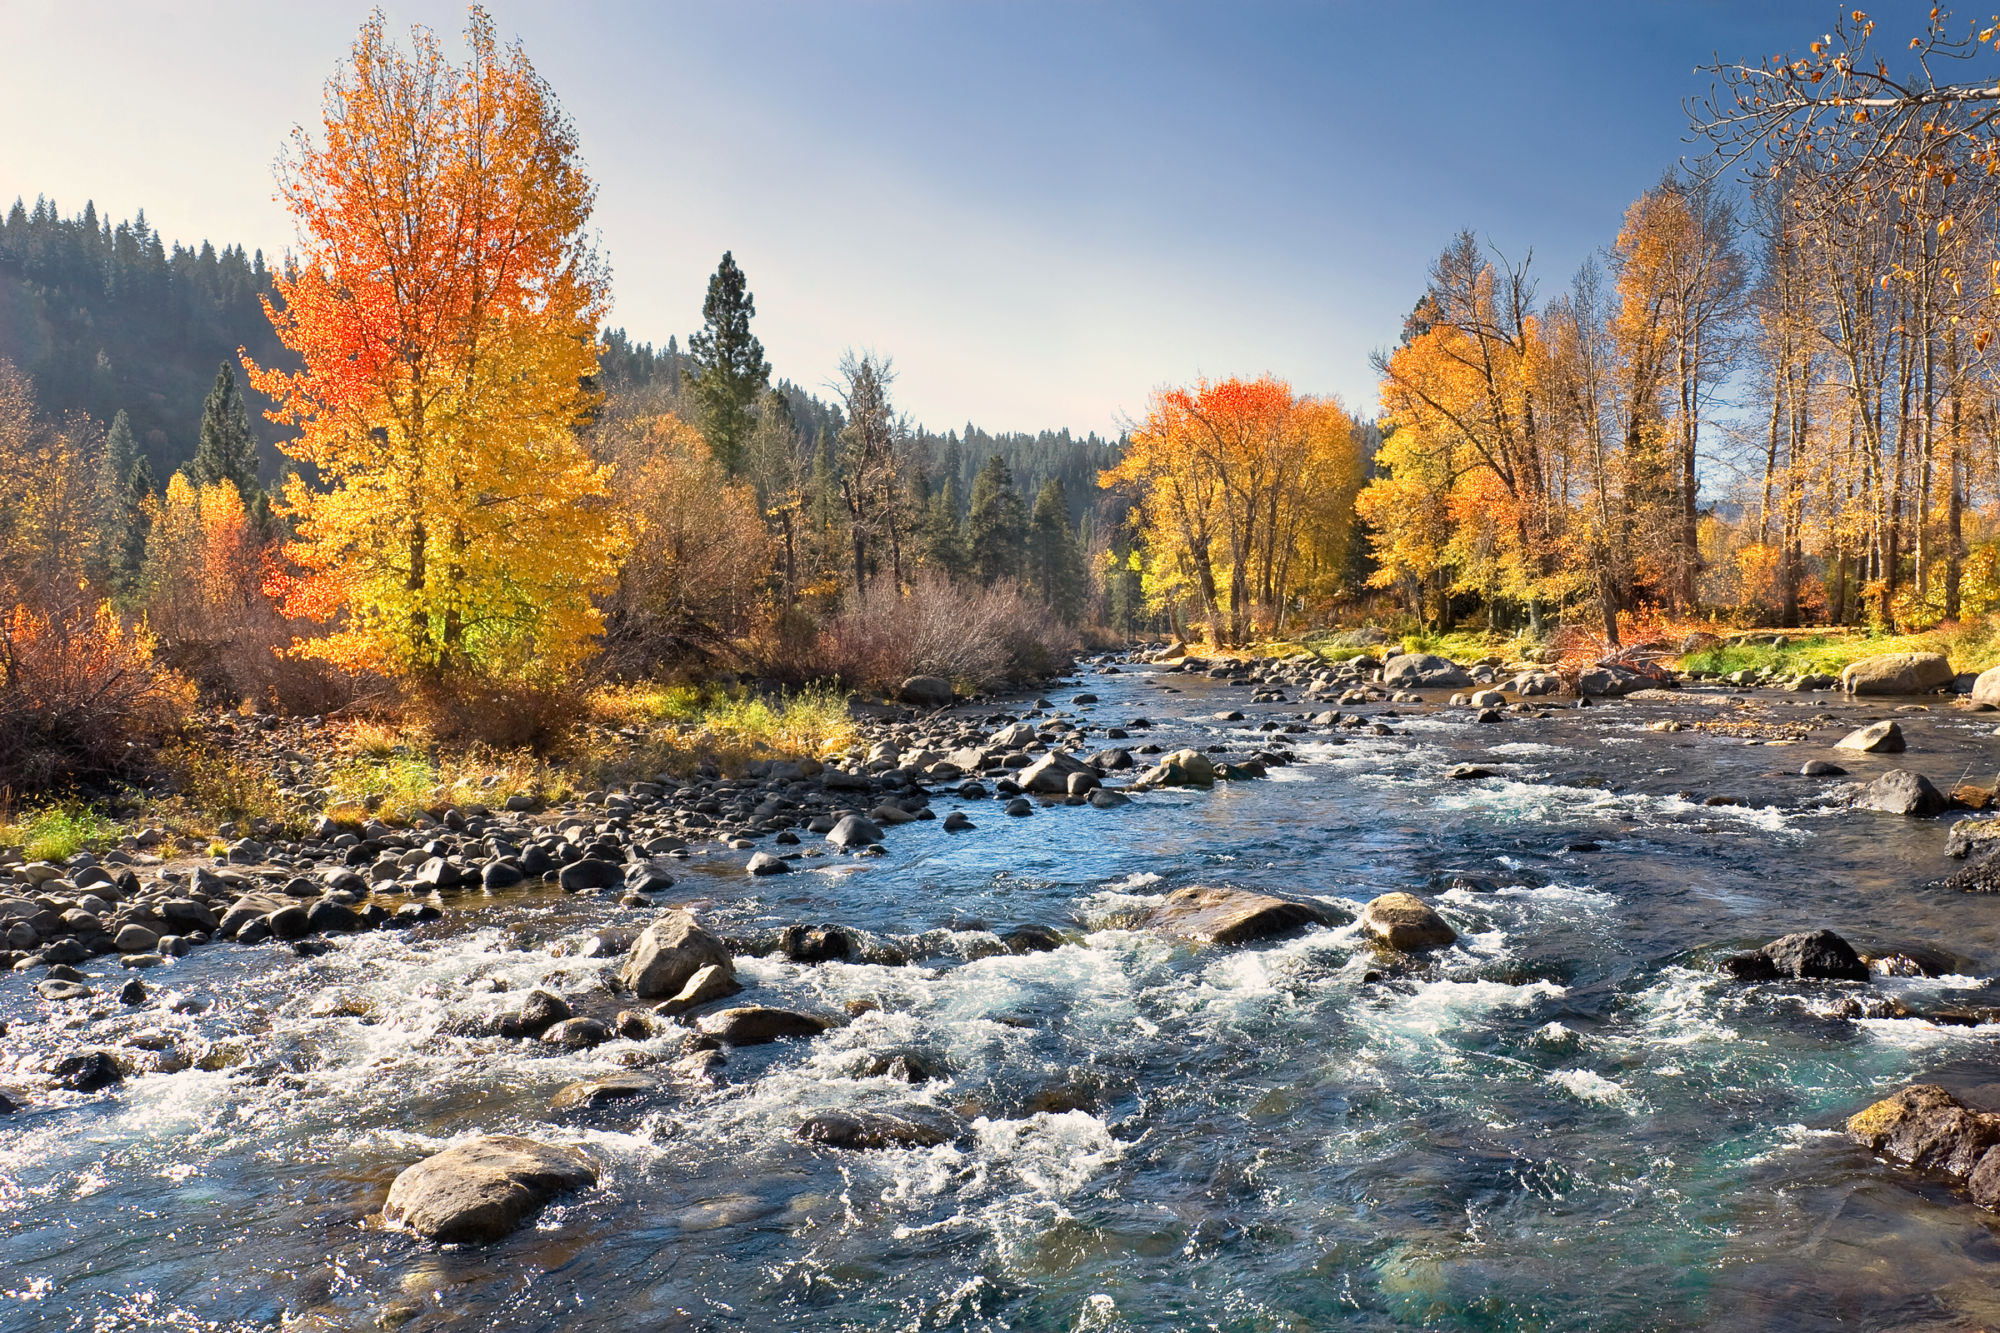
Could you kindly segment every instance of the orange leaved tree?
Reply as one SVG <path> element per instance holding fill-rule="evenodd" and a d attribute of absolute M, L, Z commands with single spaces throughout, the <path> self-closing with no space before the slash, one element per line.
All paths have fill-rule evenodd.
<path fill-rule="evenodd" d="M 279 169 L 280 192 L 299 228 L 300 246 L 274 283 L 280 301 L 266 306 L 279 336 L 304 362 L 297 374 L 245 365 L 299 436 L 284 447 L 317 476 L 288 484 L 284 504 L 298 535 L 285 551 L 295 570 L 275 580 L 286 613 L 336 621 L 334 632 L 302 647 L 341 664 L 433 680 L 473 673 L 515 678 L 550 677 L 576 664 L 601 628 L 593 597 L 610 587 L 623 534 L 604 501 L 608 474 L 582 450 L 575 432 L 597 399 L 588 387 L 608 277 L 584 232 L 595 194 L 578 161 L 575 131 L 519 47 L 497 45 L 489 18 L 475 7 L 466 32 L 469 59 L 452 64 L 434 33 L 417 27 L 407 52 L 388 40 L 378 11 L 326 88 L 322 138 L 300 129 Z"/>

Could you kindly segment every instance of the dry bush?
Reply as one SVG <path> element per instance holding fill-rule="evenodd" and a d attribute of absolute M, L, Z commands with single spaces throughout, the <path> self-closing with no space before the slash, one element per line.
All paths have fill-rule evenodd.
<path fill-rule="evenodd" d="M 751 487 L 729 480 L 696 430 L 670 413 L 612 418 L 599 430 L 598 451 L 616 466 L 615 501 L 631 530 L 632 543 L 616 589 L 605 602 L 607 665 L 620 674 L 645 674 L 665 663 L 708 657 L 752 628 L 761 613 L 772 564 L 773 547 Z"/>
<path fill-rule="evenodd" d="M 866 599 L 852 602 L 824 626 L 817 651 L 817 673 L 854 684 L 888 687 L 912 675 L 941 675 L 962 689 L 975 690 L 1039 678 L 1057 672 L 1075 649 L 1074 631 L 1011 583 L 986 586 L 956 584 L 936 572 L 924 571 L 902 592 L 888 578 L 877 578 L 869 587 Z"/>
<path fill-rule="evenodd" d="M 499 750 L 544 754 L 563 746 L 586 713 L 585 701 L 576 687 L 477 677 L 459 677 L 442 680 L 412 680 L 403 686 L 398 713 L 403 726 L 447 746 L 481 746 Z"/>
<path fill-rule="evenodd" d="M 245 700 L 291 713 L 325 713 L 353 700 L 358 682 L 325 663 L 288 650 L 306 627 L 285 617 L 265 592 L 267 565 L 277 550 L 247 512 L 235 486 L 225 483 L 198 488 L 177 472 L 162 495 L 147 501 L 150 524 L 137 598 L 164 659 L 196 683 L 208 701 L 231 706 Z"/>
<path fill-rule="evenodd" d="M 193 703 L 193 689 L 155 661 L 150 638 L 124 624 L 110 608 L 75 590 L 64 596 L 27 596 L 17 587 L 0 587 L 0 790 L 31 792 L 66 784 L 137 775 L 148 766 L 155 748 L 177 728 Z"/>

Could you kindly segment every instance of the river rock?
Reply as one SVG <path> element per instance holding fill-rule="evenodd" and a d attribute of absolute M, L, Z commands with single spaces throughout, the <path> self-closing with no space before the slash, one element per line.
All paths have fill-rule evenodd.
<path fill-rule="evenodd" d="M 1946 852 L 1954 859 L 1964 860 L 1976 853 L 1982 855 L 2000 846 L 2000 818 L 1968 819 L 1953 824 L 1947 838 Z"/>
<path fill-rule="evenodd" d="M 835 846 L 845 850 L 881 843 L 883 836 L 881 828 L 870 820 L 858 815 L 849 815 L 840 819 L 826 835 L 826 840 Z"/>
<path fill-rule="evenodd" d="M 122 1082 L 122 1073 L 110 1053 L 103 1050 L 88 1050 L 60 1058 L 48 1070 L 60 1086 L 76 1092 L 91 1092 Z"/>
<path fill-rule="evenodd" d="M 1174 890 L 1139 923 L 1144 927 L 1191 942 L 1229 946 L 1296 931 L 1310 924 L 1329 924 L 1333 919 L 1329 911 L 1316 905 L 1225 887 L 1192 887 Z"/>
<path fill-rule="evenodd" d="M 790 862 L 781 857 L 763 852 L 757 852 L 750 857 L 745 869 L 750 876 L 761 877 L 791 873 L 793 868 Z"/>
<path fill-rule="evenodd" d="M 643 1096 L 654 1090 L 654 1081 L 638 1074 L 614 1074 L 598 1078 L 569 1084 L 556 1093 L 550 1103 L 552 1110 L 596 1109 L 616 1100 Z"/>
<path fill-rule="evenodd" d="M 947 1112 L 928 1107 L 912 1106 L 889 1111 L 826 1111 L 813 1116 L 800 1126 L 797 1137 L 807 1142 L 846 1150 L 872 1150 L 907 1147 L 929 1147 L 952 1141 L 963 1132 L 963 1125 Z"/>
<path fill-rule="evenodd" d="M 522 1035 L 538 1037 L 552 1027 L 573 1017 L 572 1008 L 563 998 L 545 989 L 534 988 L 525 996 L 519 1013 L 515 1020 L 515 1027 Z"/>
<path fill-rule="evenodd" d="M 1852 800 L 1854 808 L 1908 816 L 1931 816 L 1944 811 L 1947 801 L 1923 775 L 1907 770 L 1897 769 L 1889 771 L 1862 789 Z"/>
<path fill-rule="evenodd" d="M 1069 782 L 1073 776 L 1087 776 L 1093 783 L 1097 780 L 1095 773 L 1079 759 L 1062 751 L 1050 751 L 1016 774 L 1015 781 L 1025 791 L 1047 794 L 1069 794 L 1073 789 Z"/>
<path fill-rule="evenodd" d="M 609 861 L 586 857 L 562 867 L 558 874 L 558 884 L 563 891 L 571 893 L 612 888 L 622 885 L 625 875 L 623 866 Z"/>
<path fill-rule="evenodd" d="M 1518 696 L 1523 698 L 1553 695 L 1561 692 L 1563 688 L 1563 679 L 1557 672 L 1539 670 L 1522 672 L 1513 677 L 1507 687 Z"/>
<path fill-rule="evenodd" d="M 1382 684 L 1394 688 L 1461 688 L 1474 684 L 1472 676 L 1461 667 L 1447 659 L 1432 654 L 1408 653 L 1389 657 L 1383 664 Z"/>
<path fill-rule="evenodd" d="M 1655 682 L 1643 673 L 1615 663 L 1601 663 L 1584 669 L 1578 675 L 1578 694 L 1588 697 L 1618 697 L 1653 686 Z"/>
<path fill-rule="evenodd" d="M 1980 673 L 1974 680 L 1970 695 L 1972 703 L 2000 706 L 2000 665 Z"/>
<path fill-rule="evenodd" d="M 130 923 L 120 928 L 114 937 L 114 948 L 121 953 L 140 953 L 152 951 L 160 941 L 158 933 L 140 924 Z"/>
<path fill-rule="evenodd" d="M 599 1019 L 588 1017 L 573 1017 L 555 1023 L 542 1033 L 540 1039 L 545 1044 L 566 1050 L 580 1050 L 593 1048 L 611 1039 L 613 1034 L 608 1026 Z"/>
<path fill-rule="evenodd" d="M 698 1032 L 732 1046 L 759 1045 L 786 1038 L 816 1036 L 832 1025 L 829 1021 L 815 1016 L 777 1008 L 760 1006 L 746 1006 L 723 1010 L 705 1016 L 696 1023 Z"/>
<path fill-rule="evenodd" d="M 1861 659 L 1848 665 L 1841 674 L 1842 687 L 1848 694 L 1867 695 L 1912 694 L 1930 692 L 1952 684 L 1955 674 L 1945 656 L 1933 653 L 1904 652 L 1877 655 Z"/>
<path fill-rule="evenodd" d="M 677 995 L 697 972 L 706 967 L 718 967 L 724 976 L 734 979 L 733 960 L 721 942 L 701 927 L 689 911 L 675 910 L 649 926 L 632 947 L 619 974 L 620 981 L 639 998 L 660 998 Z"/>
<path fill-rule="evenodd" d="M 1361 925 L 1380 943 L 1398 952 L 1418 952 L 1448 946 L 1457 939 L 1455 930 L 1424 902 L 1407 892 L 1392 892 L 1371 900 L 1361 914 Z"/>
<path fill-rule="evenodd" d="M 1846 775 L 1848 771 L 1839 765 L 1825 760 L 1811 760 L 1802 765 L 1799 771 L 1801 776 L 1810 777 L 1833 777 Z"/>
<path fill-rule="evenodd" d="M 1101 809 L 1115 808 L 1131 804 L 1131 799 L 1122 793 L 1100 786 L 1091 791 L 1088 800 L 1093 807 Z"/>
<path fill-rule="evenodd" d="M 944 831 L 953 833 L 972 830 L 977 826 L 961 811 L 951 811 L 944 817 L 941 826 Z"/>
<path fill-rule="evenodd" d="M 674 1014 L 739 993 L 743 988 L 734 975 L 733 966 L 709 965 L 701 968 L 691 976 L 678 993 L 654 1007 L 656 1014 Z"/>
<path fill-rule="evenodd" d="M 87 998 L 95 993 L 92 987 L 77 981 L 61 979 L 47 979 L 37 983 L 35 989 L 44 1000 L 52 1002 L 66 1002 Z"/>
<path fill-rule="evenodd" d="M 913 676 L 902 681 L 896 692 L 896 696 L 899 701 L 914 707 L 936 709 L 949 707 L 955 698 L 951 683 L 942 677 L 932 676 Z"/>
<path fill-rule="evenodd" d="M 1866 981 L 1870 975 L 1868 967 L 1843 937 L 1829 930 L 1792 933 L 1772 941 L 1753 953 L 1737 955 L 1723 960 L 1722 969 L 1741 980 L 1764 980 L 1782 978 L 1801 980 L 1843 980 Z"/>
<path fill-rule="evenodd" d="M 1893 720 L 1882 720 L 1853 731 L 1834 744 L 1836 748 L 1867 753 L 1902 753 L 1906 747 L 1905 738 L 1898 724 Z"/>
<path fill-rule="evenodd" d="M 403 1227 L 440 1244 L 498 1240 L 514 1230 L 530 1215 L 559 1194 L 595 1184 L 598 1173 L 590 1158 L 579 1150 L 512 1135 L 485 1136 L 440 1152 L 407 1168 L 393 1181 L 382 1215 L 387 1224 Z"/>
<path fill-rule="evenodd" d="M 1968 1109 L 1940 1085 L 1922 1084 L 1907 1087 L 1851 1116 L 1845 1127 L 1850 1136 L 1876 1153 L 1914 1169 L 1939 1172 L 1968 1190 L 1975 1204 L 1990 1209 L 2000 1206 L 2000 1155 L 1992 1151 L 2000 1142 L 2000 1116 Z"/>

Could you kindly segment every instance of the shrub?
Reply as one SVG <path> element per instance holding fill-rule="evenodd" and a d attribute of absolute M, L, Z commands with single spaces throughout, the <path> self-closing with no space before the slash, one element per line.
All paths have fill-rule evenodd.
<path fill-rule="evenodd" d="M 146 767 L 156 747 L 175 730 L 193 701 L 186 683 L 156 663 L 150 637 L 125 625 L 111 609 L 76 590 L 58 598 L 12 596 L 0 585 L 0 789 L 32 793 L 62 784 L 136 775 Z"/>
<path fill-rule="evenodd" d="M 120 836 L 121 826 L 101 812 L 79 804 L 67 803 L 40 808 L 13 819 L 0 819 L 0 845 L 19 847 L 28 860 L 61 862 L 81 850 L 96 850 L 109 845 Z"/>
<path fill-rule="evenodd" d="M 817 650 L 818 673 L 854 684 L 890 687 L 912 675 L 940 675 L 962 689 L 973 690 L 1038 678 L 1058 671 L 1075 647 L 1074 631 L 1010 583 L 981 586 L 955 583 L 934 571 L 922 571 L 913 578 L 907 590 L 898 590 L 891 579 L 878 578 L 869 585 L 867 597 L 850 603 L 824 627 Z"/>

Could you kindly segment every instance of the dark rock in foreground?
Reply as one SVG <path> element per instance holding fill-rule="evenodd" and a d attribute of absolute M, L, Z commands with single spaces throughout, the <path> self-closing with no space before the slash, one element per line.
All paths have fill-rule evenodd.
<path fill-rule="evenodd" d="M 1813 979 L 1867 981 L 1870 975 L 1869 969 L 1844 938 L 1829 930 L 1792 933 L 1770 942 L 1758 950 L 1724 959 L 1720 967 L 1740 980 Z"/>

